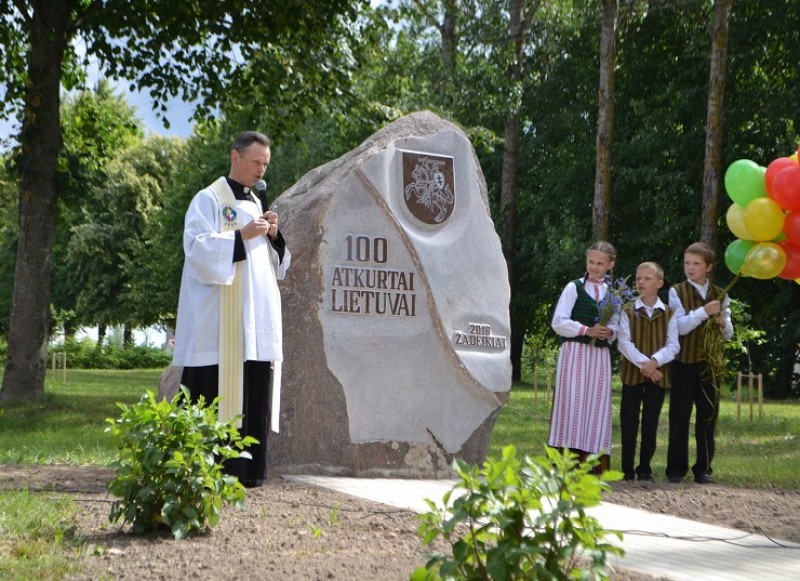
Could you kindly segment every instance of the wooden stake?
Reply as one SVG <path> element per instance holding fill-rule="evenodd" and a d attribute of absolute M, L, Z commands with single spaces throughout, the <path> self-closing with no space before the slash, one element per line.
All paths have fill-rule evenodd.
<path fill-rule="evenodd" d="M 738 371 L 737 378 L 737 421 L 740 421 L 741 415 L 742 386 L 742 373 Z"/>

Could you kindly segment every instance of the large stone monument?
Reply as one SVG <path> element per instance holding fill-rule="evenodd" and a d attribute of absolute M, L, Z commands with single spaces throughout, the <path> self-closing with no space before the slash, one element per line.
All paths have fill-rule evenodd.
<path fill-rule="evenodd" d="M 511 383 L 508 276 L 500 242 L 490 217 L 485 181 L 468 138 L 459 128 L 426 111 L 396 121 L 341 158 L 311 171 L 273 203 L 281 217 L 281 229 L 292 252 L 292 266 L 282 286 L 285 355 L 279 433 L 269 435 L 270 472 L 361 476 L 448 477 L 453 457 L 475 463 L 483 461 L 496 416 L 508 395 Z"/>

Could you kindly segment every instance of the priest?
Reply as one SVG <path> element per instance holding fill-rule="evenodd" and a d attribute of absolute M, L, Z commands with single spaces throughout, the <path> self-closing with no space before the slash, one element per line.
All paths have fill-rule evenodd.
<path fill-rule="evenodd" d="M 185 260 L 179 298 L 173 365 L 183 368 L 181 383 L 188 388 L 194 403 L 203 395 L 207 403 L 220 395 L 219 416 L 222 422 L 241 415 L 238 425 L 242 435 L 255 437 L 259 443 L 248 448 L 253 460 L 242 458 L 226 461 L 225 471 L 237 477 L 246 487 L 261 486 L 267 473 L 266 442 L 269 423 L 276 432 L 282 356 L 282 331 L 281 302 L 277 281 L 285 276 L 292 259 L 278 225 L 278 214 L 266 208 L 266 197 L 252 189 L 266 172 L 271 159 L 270 140 L 261 132 L 247 131 L 237 136 L 230 153 L 230 172 L 196 194 L 189 205 L 185 218 L 183 241 Z"/>

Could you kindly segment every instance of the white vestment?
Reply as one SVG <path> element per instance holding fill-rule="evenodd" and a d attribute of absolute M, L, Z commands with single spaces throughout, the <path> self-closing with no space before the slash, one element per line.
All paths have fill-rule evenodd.
<path fill-rule="evenodd" d="M 200 367 L 220 364 L 220 289 L 233 283 L 236 270 L 233 260 L 235 235 L 233 230 L 224 231 L 223 220 L 235 219 L 239 229 L 263 214 L 259 203 L 249 200 L 235 200 L 231 208 L 221 208 L 210 187 L 197 192 L 186 212 L 183 241 L 185 260 L 179 299 L 173 365 L 183 367 Z M 283 279 L 292 259 L 287 248 L 280 264 L 278 254 L 264 235 L 243 241 L 248 258 L 241 262 L 242 310 L 243 360 L 279 362 L 283 361 L 282 346 L 281 302 L 277 279 Z"/>

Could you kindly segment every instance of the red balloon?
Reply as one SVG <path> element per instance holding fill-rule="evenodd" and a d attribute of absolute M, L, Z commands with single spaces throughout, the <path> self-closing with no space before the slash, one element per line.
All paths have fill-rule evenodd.
<path fill-rule="evenodd" d="M 784 223 L 784 232 L 788 241 L 796 245 L 800 246 L 800 211 L 795 211 L 787 214 Z"/>
<path fill-rule="evenodd" d="M 794 166 L 798 166 L 798 162 L 796 160 L 789 157 L 779 157 L 772 161 L 767 167 L 765 175 L 765 180 L 766 190 L 769 196 L 773 197 L 773 183 L 776 176 L 783 168 Z"/>
<path fill-rule="evenodd" d="M 791 211 L 796 210 L 800 210 L 800 165 L 783 167 L 775 176 L 772 185 L 772 192 L 771 197 L 782 209 Z"/>
<path fill-rule="evenodd" d="M 781 278 L 789 280 L 800 278 L 800 246 L 793 244 L 787 240 L 778 243 L 778 245 L 782 247 L 787 257 L 786 265 L 782 271 L 777 275 Z"/>

